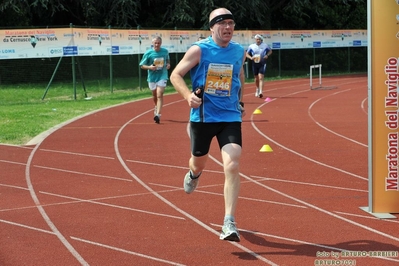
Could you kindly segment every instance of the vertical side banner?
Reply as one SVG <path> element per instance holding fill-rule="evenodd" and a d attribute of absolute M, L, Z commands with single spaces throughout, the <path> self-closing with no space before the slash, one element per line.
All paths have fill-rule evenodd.
<path fill-rule="evenodd" d="M 370 106 L 369 119 L 369 209 L 370 213 L 399 213 L 399 191 L 398 187 L 399 167 L 398 153 L 399 149 L 398 116 L 398 87 L 399 73 L 398 69 L 399 53 L 399 0 L 369 0 L 368 4 L 369 18 L 369 37 L 371 41 L 369 49 L 369 102 Z"/>

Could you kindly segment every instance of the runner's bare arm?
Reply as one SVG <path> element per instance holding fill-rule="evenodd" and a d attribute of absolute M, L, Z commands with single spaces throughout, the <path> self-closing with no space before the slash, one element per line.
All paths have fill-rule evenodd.
<path fill-rule="evenodd" d="M 246 52 L 244 52 L 243 60 L 239 78 L 240 78 L 241 86 L 240 98 L 239 98 L 241 102 L 243 102 L 244 88 L 245 83 L 244 66 L 245 61 L 246 57 Z"/>
<path fill-rule="evenodd" d="M 176 91 L 186 99 L 190 107 L 197 108 L 202 102 L 202 100 L 196 96 L 188 87 L 184 79 L 184 77 L 190 70 L 192 68 L 198 64 L 200 59 L 201 53 L 201 49 L 196 45 L 192 45 L 194 46 L 190 47 L 184 56 L 171 73 L 170 80 Z"/>
<path fill-rule="evenodd" d="M 245 82 L 244 65 L 246 58 L 246 52 L 244 52 L 243 60 L 242 65 L 242 67 L 240 73 L 240 79 L 241 85 L 240 96 L 239 98 L 241 103 L 245 102 L 243 100 L 244 92 Z M 245 111 L 244 106 L 242 106 L 242 116 L 245 116 L 246 112 Z"/>

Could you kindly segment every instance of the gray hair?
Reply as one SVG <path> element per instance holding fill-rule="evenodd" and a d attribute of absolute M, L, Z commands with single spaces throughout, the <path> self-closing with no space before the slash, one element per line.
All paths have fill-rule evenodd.
<path fill-rule="evenodd" d="M 152 40 L 153 43 L 155 40 L 159 40 L 162 44 L 162 38 L 158 35 L 154 36 L 154 38 Z"/>

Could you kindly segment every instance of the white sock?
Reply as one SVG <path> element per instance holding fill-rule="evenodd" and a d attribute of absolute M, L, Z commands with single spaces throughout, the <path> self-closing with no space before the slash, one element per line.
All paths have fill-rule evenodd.
<path fill-rule="evenodd" d="M 235 220 L 234 216 L 228 215 L 227 214 L 224 218 L 224 222 L 230 221 L 235 222 Z"/>

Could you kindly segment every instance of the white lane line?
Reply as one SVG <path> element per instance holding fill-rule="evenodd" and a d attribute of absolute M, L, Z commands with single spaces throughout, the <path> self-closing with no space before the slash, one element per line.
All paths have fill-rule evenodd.
<path fill-rule="evenodd" d="M 239 199 L 240 199 L 259 202 L 266 203 L 281 205 L 292 207 L 301 208 L 306 208 L 305 206 L 292 204 L 285 203 L 273 201 L 263 200 L 255 198 L 244 197 L 240 196 Z M 223 184 L 219 184 L 221 185 L 216 185 L 200 186 L 202 187 L 196 189 L 195 192 L 198 193 L 208 194 L 213 195 L 217 195 L 223 197 L 223 195 L 222 193 L 218 193 L 206 191 L 202 190 L 205 188 L 213 187 L 218 186 L 223 186 Z M 157 184 L 151 183 L 150 184 L 158 186 L 165 187 L 175 188 L 174 192 L 175 191 L 177 190 L 181 190 L 184 188 L 179 187 L 169 186 L 161 184 Z M 244 182 L 241 182 L 241 184 L 245 183 L 249 183 L 249 181 Z"/>
<path fill-rule="evenodd" d="M 399 221 L 398 220 L 388 219 L 383 219 L 372 216 L 359 215 L 351 213 L 342 212 L 338 211 L 335 211 L 335 213 L 343 214 L 344 215 L 357 217 L 369 219 L 376 220 L 383 222 L 388 222 L 399 223 Z"/>
<path fill-rule="evenodd" d="M 26 166 L 26 163 L 17 162 L 13 161 L 4 160 L 0 160 L 0 162 L 10 164 L 14 164 L 19 165 Z"/>
<path fill-rule="evenodd" d="M 260 176 L 257 176 L 253 175 L 250 177 L 257 178 L 268 181 L 269 180 L 281 182 L 285 182 L 299 184 L 314 186 L 317 186 L 329 188 L 333 188 L 343 190 L 347 190 L 363 192 L 367 192 L 367 190 L 364 190 L 352 188 L 343 187 L 331 186 L 313 183 L 299 182 L 287 180 L 277 179 Z M 136 163 L 163 167 L 181 169 L 187 169 L 187 167 L 166 164 L 162 164 L 150 162 L 134 160 L 130 160 L 128 159 L 125 161 Z M 205 169 L 204 172 L 209 172 L 223 174 L 225 173 L 223 171 L 209 170 Z M 169 186 L 160 184 L 150 183 L 159 186 L 171 187 L 172 188 L 174 186 Z M 203 188 L 206 187 L 211 187 L 214 185 L 209 185 L 211 186 L 202 186 Z M 181 189 L 183 188 L 179 188 L 177 189 Z"/>
<path fill-rule="evenodd" d="M 17 186 L 13 185 L 4 184 L 0 184 L 0 186 L 5 187 L 19 189 L 24 190 L 28 190 L 28 188 L 24 187 Z"/>
<path fill-rule="evenodd" d="M 178 263 L 150 256 L 144 254 L 131 251 L 123 249 L 108 245 L 103 244 L 96 242 L 91 241 L 76 237 L 70 236 L 71 239 L 82 242 L 106 248 L 124 253 L 141 257 L 156 261 L 157 261 L 173 265 L 184 265 Z M 42 229 L 13 222 L 1 219 L 0 218 L 0 222 L 3 223 L 15 226 L 22 227 L 22 228 L 40 232 L 52 235 L 56 234 L 52 231 Z"/>
<path fill-rule="evenodd" d="M 253 113 L 250 118 L 252 127 L 262 136 L 266 139 L 284 149 L 298 156 L 315 163 L 322 166 L 329 168 L 348 175 L 367 181 L 369 179 L 368 178 L 357 175 L 358 174 L 351 173 L 340 168 L 329 165 L 316 160 L 304 155 L 289 148 L 285 146 L 271 138 L 266 135 L 261 131 L 259 129 L 255 124 L 254 120 L 253 119 Z M 303 91 L 298 91 L 293 93 L 287 94 L 285 97 L 289 96 L 306 92 L 310 91 L 308 90 L 301 90 Z M 262 106 L 268 103 L 263 103 L 261 106 Z M 267 102 L 270 103 L 272 102 Z"/>
<path fill-rule="evenodd" d="M 324 99 L 328 97 L 334 96 L 338 94 L 350 91 L 352 89 L 347 89 L 349 90 L 345 90 L 334 93 L 320 98 L 315 101 L 309 106 L 308 111 L 308 115 L 318 126 L 331 133 L 337 136 L 367 148 L 369 146 L 367 145 L 357 141 L 338 133 L 324 126 L 320 123 L 313 117 L 311 113 L 313 108 L 315 104 Z"/>
<path fill-rule="evenodd" d="M 44 204 L 40 205 L 43 207 L 63 205 L 80 203 L 94 201 L 93 204 L 105 205 L 106 204 L 97 201 L 105 200 L 122 198 L 133 197 L 152 194 L 147 192 L 145 193 L 139 193 L 122 195 L 109 197 L 93 198 L 89 200 L 85 199 L 71 198 L 73 200 L 69 201 L 59 202 L 58 203 Z M 134 211 L 143 212 L 147 212 L 150 214 L 158 215 L 178 219 L 183 219 L 185 218 L 177 216 L 169 215 L 165 215 L 157 213 L 153 213 L 143 210 L 125 207 L 122 207 L 118 205 L 113 205 L 109 204 L 106 206 L 114 207 L 122 209 L 126 209 Z M 6 209 L 0 209 L 0 212 L 5 212 L 9 211 L 22 210 L 36 208 L 36 206 L 27 206 L 23 207 L 14 208 Z M 52 196 L 57 197 L 67 198 L 68 197 L 63 195 L 41 191 L 39 193 Z M 172 191 L 176 191 L 177 189 L 167 190 L 159 191 L 160 193 L 164 193 Z M 29 190 L 27 188 L 23 188 L 10 186 L 5 187 L 11 187 L 25 190 Z M 0 185 L 1 187 L 5 185 Z"/>
<path fill-rule="evenodd" d="M 33 150 L 33 147 L 25 146 L 10 144 L 0 143 L 0 148 L 1 146 L 10 147 L 24 149 Z"/>
<path fill-rule="evenodd" d="M 114 157 L 104 156 L 89 154 L 80 153 L 72 152 L 62 151 L 58 150 L 46 149 L 40 149 L 40 151 L 56 153 L 66 154 L 70 155 L 74 155 L 90 157 L 97 158 L 108 159 L 112 160 L 116 159 Z"/>
<path fill-rule="evenodd" d="M 31 197 L 44 220 L 61 242 L 72 255 L 78 260 L 81 265 L 89 265 L 84 259 L 74 248 L 64 236 L 58 229 L 47 214 L 40 202 L 38 198 L 32 183 L 31 180 L 30 171 L 32 164 L 32 160 L 42 141 L 40 141 L 35 147 L 32 151 L 28 159 L 26 167 L 25 174 L 26 181 Z"/>
<path fill-rule="evenodd" d="M 361 104 L 361 108 L 365 114 L 368 114 L 368 99 L 367 96 L 362 102 Z"/>
<path fill-rule="evenodd" d="M 368 193 L 368 191 L 366 190 L 357 189 L 353 188 L 341 187 L 325 185 L 314 183 L 302 182 L 287 180 L 271 178 L 264 177 L 251 175 L 253 176 L 250 177 L 255 178 L 260 178 L 262 179 L 258 181 L 269 181 L 283 182 L 288 183 L 305 185 L 312 186 L 320 187 L 331 188 L 341 190 L 345 190 L 363 192 Z"/>
<path fill-rule="evenodd" d="M 80 203 L 84 202 L 99 205 L 120 209 L 132 211 L 149 214 L 152 215 L 165 217 L 184 220 L 186 219 L 183 217 L 171 215 L 164 214 L 157 212 L 152 212 L 144 210 L 133 208 L 122 206 L 100 202 L 98 201 L 103 200 L 131 197 L 133 195 L 129 195 L 117 196 L 100 198 L 92 199 L 84 199 L 73 197 L 57 194 L 46 192 L 39 192 L 42 194 L 73 200 L 76 202 L 74 203 Z"/>
<path fill-rule="evenodd" d="M 171 168 L 182 169 L 187 170 L 187 166 L 185 167 L 173 165 L 163 164 L 156 163 L 143 161 L 134 160 L 126 159 L 127 162 L 137 163 L 140 164 L 144 164 L 148 165 L 164 167 Z M 203 170 L 206 172 L 219 173 L 223 173 L 223 171 L 207 170 Z"/>
<path fill-rule="evenodd" d="M 57 168 L 48 167 L 36 165 L 34 165 L 34 167 L 48 170 L 55 171 L 63 172 L 68 173 L 76 174 L 80 175 L 97 177 L 110 179 L 122 181 L 132 182 L 132 180 L 123 178 L 116 177 L 103 175 L 93 174 L 85 172 L 82 172 L 69 170 Z"/>
<path fill-rule="evenodd" d="M 183 264 L 182 264 L 175 262 L 158 258 L 153 256 L 146 255 L 144 254 L 131 251 L 125 249 L 119 248 L 112 246 L 100 243 L 87 240 L 80 238 L 75 237 L 71 237 L 72 239 L 86 243 L 93 245 L 94 245 L 109 249 L 128 254 L 144 258 L 154 261 L 160 262 L 172 265 L 183 266 L 185 265 Z"/>
<path fill-rule="evenodd" d="M 114 140 L 114 147 L 116 155 L 122 166 L 130 176 L 146 189 L 163 202 L 170 207 L 183 215 L 205 229 L 214 234 L 218 236 L 220 233 L 211 227 L 195 217 L 181 209 L 155 191 L 142 180 L 137 176 L 133 173 L 127 165 L 124 159 L 123 159 L 119 150 L 118 141 L 121 134 L 126 127 L 133 121 L 142 116 L 146 113 L 153 111 L 151 110 L 146 112 L 138 115 L 134 117 L 129 121 L 124 124 L 117 133 Z M 240 244 L 236 242 L 228 242 L 231 244 L 253 256 L 259 260 L 270 265 L 278 265 L 273 262 L 265 258 L 251 250 Z M 168 105 L 175 103 L 177 102 L 173 102 Z"/>
<path fill-rule="evenodd" d="M 23 228 L 32 230 L 48 234 L 54 235 L 56 234 L 52 231 L 42 229 L 26 225 L 9 221 L 1 219 L 0 218 L 0 222 L 11 225 L 21 227 Z"/>

